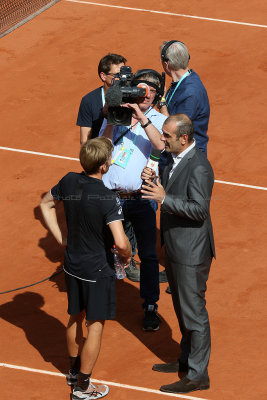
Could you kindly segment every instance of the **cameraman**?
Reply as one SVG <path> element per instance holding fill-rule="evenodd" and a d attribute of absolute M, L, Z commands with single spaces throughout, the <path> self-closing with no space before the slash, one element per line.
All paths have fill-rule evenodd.
<path fill-rule="evenodd" d="M 114 75 L 120 71 L 120 67 L 124 65 L 127 60 L 122 56 L 117 54 L 109 53 L 100 60 L 98 67 L 98 74 L 104 85 L 90 92 L 83 97 L 80 104 L 77 120 L 77 126 L 80 126 L 80 145 L 84 144 L 87 140 L 98 136 L 104 119 L 103 109 L 105 104 L 105 93 L 108 88 L 113 85 Z"/>
<path fill-rule="evenodd" d="M 105 94 L 108 88 L 113 85 L 115 74 L 119 73 L 121 66 L 124 66 L 127 60 L 122 56 L 114 53 L 110 53 L 101 58 L 98 67 L 98 74 L 104 85 L 92 91 L 83 97 L 81 101 L 77 121 L 77 125 L 80 126 L 80 144 L 82 145 L 89 139 L 99 136 L 102 127 L 103 130 L 105 98 Z M 140 272 L 133 257 L 126 270 L 127 277 L 131 280 L 136 282 L 140 281 Z M 132 246 L 133 256 L 136 254 L 136 240 L 130 223 L 124 225 L 125 232 Z"/>
<path fill-rule="evenodd" d="M 113 162 L 103 181 L 106 187 L 118 193 L 123 210 L 125 221 L 130 221 L 133 227 L 137 241 L 138 253 L 141 261 L 140 268 L 140 295 L 144 300 L 143 306 L 144 310 L 143 331 L 151 330 L 155 331 L 159 329 L 159 318 L 157 312 L 157 302 L 159 298 L 159 265 L 156 250 L 156 211 L 157 207 L 156 202 L 142 199 L 140 189 L 142 183 L 141 178 L 141 171 L 146 165 L 153 147 L 163 151 L 164 145 L 160 139 L 162 132 L 161 128 L 166 117 L 153 108 L 155 97 L 160 91 L 161 83 L 159 74 L 153 70 L 140 70 L 135 75 L 137 82 L 147 81 L 149 90 L 145 97 L 137 97 L 135 104 L 127 103 L 122 106 L 132 109 L 131 125 L 127 127 L 107 125 L 103 135 L 110 138 L 114 144 L 112 158 Z M 116 139 L 121 138 L 116 144 Z"/>

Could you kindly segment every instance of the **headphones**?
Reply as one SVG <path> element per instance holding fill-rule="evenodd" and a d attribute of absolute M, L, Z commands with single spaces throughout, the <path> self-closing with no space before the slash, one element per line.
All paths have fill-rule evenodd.
<path fill-rule="evenodd" d="M 166 55 L 167 50 L 172 44 L 176 42 L 181 44 L 185 46 L 186 47 L 185 43 L 182 42 L 177 40 L 173 40 L 166 42 L 162 49 L 161 52 L 161 60 L 164 61 L 168 62 L 169 60 Z M 188 52 L 189 58 L 190 60 L 190 55 Z"/>
<path fill-rule="evenodd" d="M 155 97 L 153 101 L 153 105 L 155 105 L 161 98 L 164 94 L 165 86 L 165 75 L 164 71 L 161 75 L 155 70 L 151 69 L 141 69 L 136 72 L 133 77 L 132 82 L 133 85 L 136 85 L 140 83 L 144 83 L 156 89 L 156 93 Z M 156 84 L 152 82 L 146 80 L 140 79 L 139 80 L 140 76 L 146 75 L 147 74 L 152 74 L 158 78 L 160 82 L 160 87 Z"/>

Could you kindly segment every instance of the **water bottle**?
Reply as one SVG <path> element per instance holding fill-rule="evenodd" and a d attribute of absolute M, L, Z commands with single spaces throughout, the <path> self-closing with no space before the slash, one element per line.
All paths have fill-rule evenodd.
<path fill-rule="evenodd" d="M 125 264 L 122 263 L 119 258 L 118 251 L 116 248 L 115 244 L 113 247 L 114 255 L 114 265 L 116 274 L 116 278 L 119 279 L 124 279 L 126 276 L 126 274 L 124 266 Z"/>

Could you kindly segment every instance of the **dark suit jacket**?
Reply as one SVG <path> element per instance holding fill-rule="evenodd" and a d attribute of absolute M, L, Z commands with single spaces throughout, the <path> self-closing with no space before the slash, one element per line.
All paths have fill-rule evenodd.
<path fill-rule="evenodd" d="M 197 265 L 202 263 L 209 257 L 215 257 L 215 250 L 212 225 L 210 217 L 210 201 L 214 180 L 213 170 L 205 155 L 195 146 L 182 159 L 174 171 L 170 179 L 168 177 L 172 166 L 170 163 L 165 167 L 162 177 L 162 184 L 166 192 L 166 196 L 161 207 L 161 232 L 163 241 L 165 244 L 167 254 L 169 259 L 177 263 L 191 265 Z"/>

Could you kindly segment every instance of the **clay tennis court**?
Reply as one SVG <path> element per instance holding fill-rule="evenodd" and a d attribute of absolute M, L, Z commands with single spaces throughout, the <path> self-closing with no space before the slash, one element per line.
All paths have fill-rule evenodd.
<path fill-rule="evenodd" d="M 252 2 L 234 1 L 177 1 L 105 0 L 100 4 L 83 1 L 62 0 L 0 40 L 0 67 L 1 83 L 0 104 L 1 148 L 1 251 L 0 293 L 26 286 L 50 276 L 62 268 L 63 250 L 55 242 L 42 223 L 38 205 L 42 196 L 68 171 L 81 171 L 77 160 L 79 149 L 79 129 L 75 126 L 79 103 L 83 95 L 100 85 L 96 70 L 100 58 L 110 51 L 124 55 L 132 69 L 151 68 L 161 71 L 159 47 L 163 40 L 178 39 L 187 44 L 191 57 L 190 66 L 199 74 L 207 89 L 211 105 L 208 156 L 214 169 L 216 180 L 211 207 L 215 237 L 217 260 L 213 263 L 208 284 L 207 301 L 212 333 L 212 351 L 209 369 L 211 384 L 210 390 L 186 395 L 174 395 L 158 392 L 159 386 L 177 381 L 177 374 L 163 374 L 152 371 L 152 364 L 174 360 L 180 335 L 170 296 L 164 292 L 168 284 L 161 284 L 159 312 L 162 321 L 160 331 L 150 333 L 141 331 L 142 312 L 138 286 L 127 279 L 118 283 L 118 309 L 116 321 L 108 321 L 105 328 L 101 353 L 93 373 L 93 379 L 110 383 L 109 400 L 159 400 L 168 397 L 213 400 L 247 400 L 267 398 L 266 298 L 267 190 L 267 139 L 266 135 L 267 75 L 267 3 L 263 0 Z M 67 320 L 64 275 L 60 273 L 40 284 L 0 295 L 0 352 L 1 399 L 70 399 L 70 390 L 64 380 L 68 365 L 64 334 Z M 64 214 L 59 210 L 61 221 Z"/>

